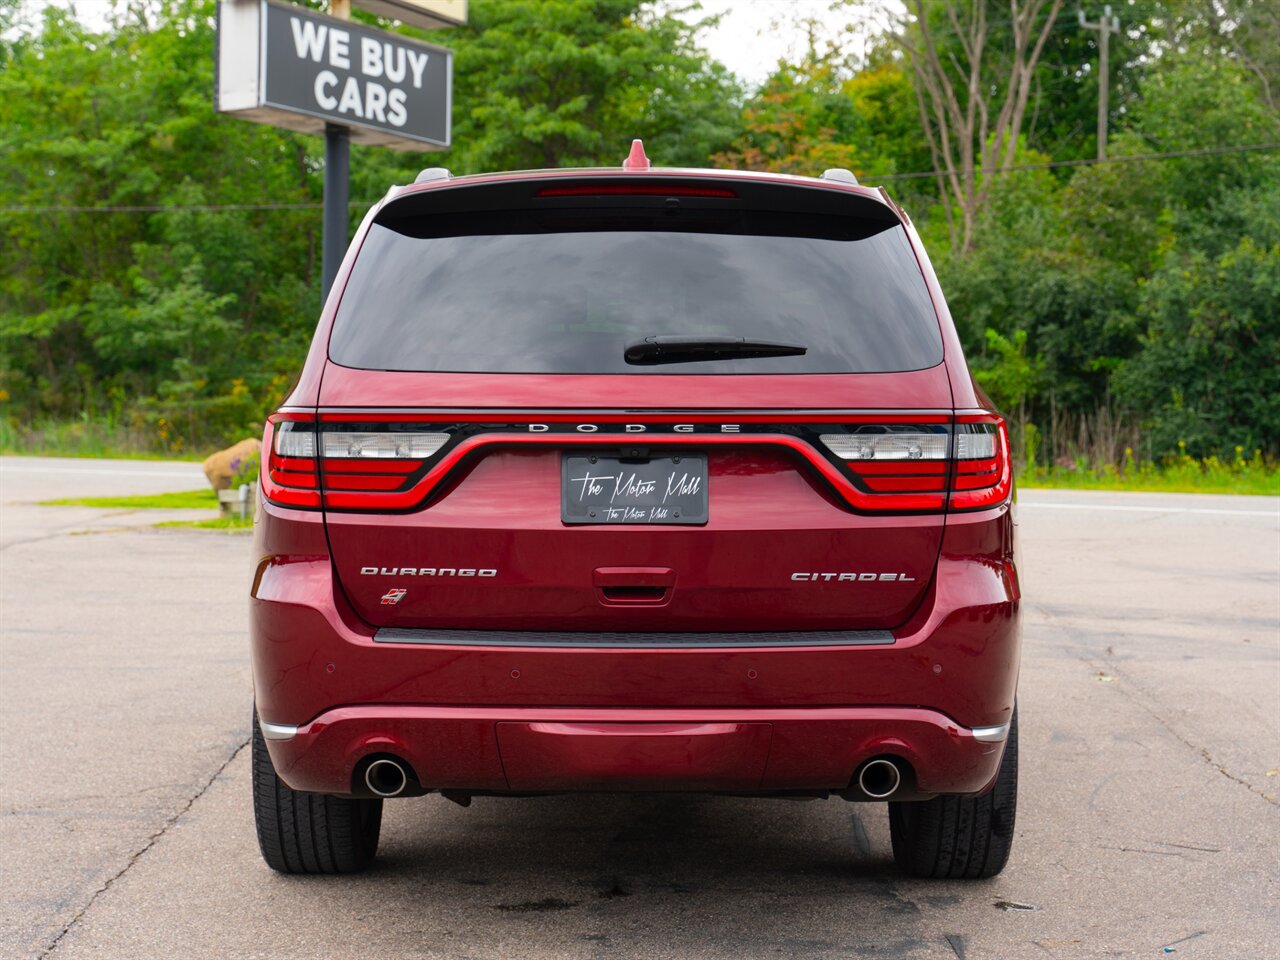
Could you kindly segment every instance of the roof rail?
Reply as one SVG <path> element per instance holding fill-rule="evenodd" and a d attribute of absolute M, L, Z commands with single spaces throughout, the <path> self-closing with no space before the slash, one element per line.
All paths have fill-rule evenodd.
<path fill-rule="evenodd" d="M 449 169 L 442 167 L 432 167 L 423 169 L 416 177 L 414 181 L 415 184 L 434 181 L 451 179 L 452 175 Z"/>
<path fill-rule="evenodd" d="M 857 177 L 849 170 L 845 168 L 829 168 L 822 173 L 821 179 L 855 185 L 860 185 Z"/>

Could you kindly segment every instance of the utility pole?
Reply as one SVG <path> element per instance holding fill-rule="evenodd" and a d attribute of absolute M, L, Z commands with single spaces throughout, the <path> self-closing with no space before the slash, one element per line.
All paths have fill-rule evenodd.
<path fill-rule="evenodd" d="M 1109 84 L 1109 38 L 1111 34 L 1119 34 L 1119 17 L 1113 16 L 1111 5 L 1106 5 L 1099 22 L 1095 23 L 1088 22 L 1082 9 L 1078 10 L 1078 21 L 1081 28 L 1099 32 L 1099 91 L 1097 133 L 1097 160 L 1106 160 L 1107 148 Z"/>
<path fill-rule="evenodd" d="M 325 161 L 323 207 L 322 260 L 322 301 L 328 296 L 346 250 L 349 213 L 349 149 L 350 131 L 348 127 L 332 123 L 325 123 Z M 336 18 L 349 21 L 351 15 L 350 0 L 330 0 L 329 13 Z"/>

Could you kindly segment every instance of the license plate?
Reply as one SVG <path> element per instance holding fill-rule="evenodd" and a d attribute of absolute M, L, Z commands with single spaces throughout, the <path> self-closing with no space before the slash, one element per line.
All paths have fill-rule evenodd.
<path fill-rule="evenodd" d="M 562 457 L 562 521 L 574 524 L 705 524 L 708 518 L 707 457 L 701 453 L 655 457 L 642 461 L 627 461 L 615 456 L 583 454 Z"/>

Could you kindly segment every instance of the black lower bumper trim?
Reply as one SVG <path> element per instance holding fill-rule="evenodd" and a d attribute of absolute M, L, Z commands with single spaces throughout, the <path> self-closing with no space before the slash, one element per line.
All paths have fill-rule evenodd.
<path fill-rule="evenodd" d="M 889 630 L 713 633 L 649 633 L 506 631 L 381 628 L 374 635 L 375 642 L 427 645 L 513 647 L 652 649 L 792 647 L 801 646 L 854 646 L 891 645 L 896 641 Z"/>

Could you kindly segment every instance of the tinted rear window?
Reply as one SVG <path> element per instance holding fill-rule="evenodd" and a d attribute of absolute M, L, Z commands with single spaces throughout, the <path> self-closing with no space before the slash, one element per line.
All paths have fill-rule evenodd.
<path fill-rule="evenodd" d="M 330 359 L 349 367 L 406 371 L 601 374 L 863 373 L 923 369 L 942 361 L 941 333 L 920 271 L 901 225 L 830 217 L 743 211 L 664 213 L 570 210 L 401 218 L 372 226 L 343 296 L 330 342 Z M 654 366 L 632 366 L 624 361 L 625 346 L 649 336 L 733 336 L 805 345 L 804 356 L 723 359 Z"/>

